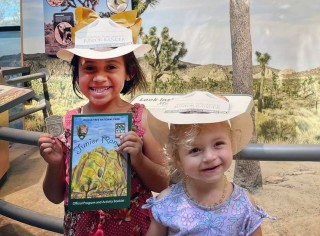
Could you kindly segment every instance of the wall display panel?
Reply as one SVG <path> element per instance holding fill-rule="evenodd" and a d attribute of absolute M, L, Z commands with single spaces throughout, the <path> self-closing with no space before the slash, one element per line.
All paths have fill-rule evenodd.
<path fill-rule="evenodd" d="M 21 66 L 21 43 L 20 20 L 20 0 L 1 0 L 0 3 L 0 69 L 3 69 L 11 67 L 17 67 Z M 20 104 L 9 110 L 9 115 L 13 115 L 21 113 L 23 110 L 23 106 Z M 9 127 L 19 128 L 23 128 L 23 121 L 20 119 L 9 123 Z M 14 75 L 12 76 L 5 76 L 4 79 L 8 80 L 13 77 L 15 77 L 20 75 Z"/>
<path fill-rule="evenodd" d="M 0 3 L 0 27 L 16 26 L 20 26 L 20 0 L 1 0 Z"/>
<path fill-rule="evenodd" d="M 320 139 L 320 105 L 320 62 L 319 58 L 320 50 L 320 18 L 318 1 L 314 0 L 306 2 L 298 0 L 294 1 L 286 0 L 273 1 L 261 0 L 254 0 L 250 1 L 240 1 L 249 3 L 250 34 L 252 50 L 252 71 L 253 95 L 257 105 L 261 90 L 262 109 L 255 113 L 257 135 L 259 143 L 309 143 L 318 144 Z M 181 93 L 199 88 L 217 92 L 232 92 L 233 75 L 232 70 L 232 44 L 230 30 L 231 26 L 230 1 L 220 1 L 204 0 L 200 2 L 188 0 L 161 0 L 154 7 L 150 7 L 142 14 L 143 22 L 143 33 L 147 35 L 155 34 L 161 43 L 161 34 L 164 33 L 184 46 L 187 52 L 184 56 L 179 58 L 182 67 L 176 71 L 176 75 L 169 75 L 165 73 L 158 81 L 156 93 Z M 150 69 L 153 73 L 157 71 L 151 65 Z M 256 52 L 261 53 L 259 59 Z"/>
<path fill-rule="evenodd" d="M 20 31 L 4 31 L 0 32 L 0 57 L 4 55 L 16 55 L 21 53 L 21 38 Z M 21 66 L 21 61 L 19 55 L 17 58 L 18 60 L 14 59 L 17 57 L 12 56 L 15 58 L 7 57 L 3 58 L 3 60 L 0 60 L 0 67 Z"/>
<path fill-rule="evenodd" d="M 20 40 L 20 32 L 16 32 L 11 31 L 7 32 L 0 32 L 0 55 L 5 55 L 7 56 L 0 57 L 1 58 L 0 63 L 0 69 L 3 69 L 15 67 L 20 67 L 21 65 L 20 54 L 21 50 L 20 45 L 21 38 Z M 20 104 L 10 109 L 9 110 L 9 115 L 15 115 L 21 113 L 23 110 L 23 106 Z M 10 128 L 11 127 L 18 128 L 23 128 L 23 119 L 19 119 L 9 123 Z M 4 76 L 4 80 L 9 80 L 18 76 L 21 76 L 21 74 L 14 74 L 16 75 Z"/>
<path fill-rule="evenodd" d="M 102 17 L 107 17 L 112 14 L 121 12 L 132 9 L 131 0 L 122 0 L 116 1 L 112 0 L 100 1 L 74 1 L 52 0 L 43 0 L 44 20 L 45 53 L 51 55 L 56 55 L 56 52 L 61 48 L 66 48 L 73 47 L 73 43 L 71 39 L 71 27 L 73 27 L 75 23 L 75 18 L 74 13 L 75 7 L 82 6 L 90 8 L 94 10 Z"/>
<path fill-rule="evenodd" d="M 21 46 L 20 23 L 20 0 L 1 0 L 0 3 L 0 57 L 4 55 L 8 55 L 19 54 L 21 53 Z M 7 57 L 6 61 L 1 60 L 0 66 L 20 66 L 22 62 L 16 60 L 9 62 Z"/>
<path fill-rule="evenodd" d="M 280 0 L 276 1 L 256 0 L 250 2 L 250 29 L 252 48 L 253 78 L 253 93 L 257 102 L 261 81 L 261 66 L 258 61 L 255 52 L 260 52 L 262 56 L 266 53 L 271 57 L 267 62 L 263 89 L 264 101 L 262 112 L 256 112 L 256 124 L 259 142 L 278 143 L 284 142 L 297 143 L 319 143 L 319 123 L 320 71 L 319 57 L 320 51 L 319 25 L 320 19 L 318 4 L 316 0 L 310 0 L 307 4 L 303 1 Z M 155 93 L 179 93 L 186 92 L 191 89 L 205 89 L 217 92 L 232 92 L 232 56 L 230 30 L 230 16 L 229 1 L 220 1 L 204 0 L 200 2 L 188 0 L 160 0 L 148 5 L 141 15 L 142 19 L 143 34 L 147 35 L 154 34 L 161 41 L 161 33 L 165 32 L 172 39 L 180 43 L 187 51 L 179 60 L 182 66 L 173 73 L 165 73 L 159 78 Z M 65 12 L 74 12 L 74 7 L 62 12 L 62 5 L 52 6 L 45 0 L 23 0 L 24 52 L 31 55 L 45 52 L 43 26 L 54 23 L 54 13 Z M 56 65 L 61 62 L 49 60 L 42 55 L 41 64 L 45 63 L 50 72 L 52 81 L 68 76 L 69 66 Z M 144 64 L 149 84 L 151 84 L 153 68 L 146 60 Z M 28 63 L 34 63 L 40 59 L 27 57 Z M 52 34 L 53 41 L 57 47 L 66 46 L 58 43 Z M 105 1 L 100 1 L 104 8 L 109 9 Z M 50 69 L 60 67 L 60 71 Z M 71 103 L 64 103 L 67 108 Z M 294 107 L 301 107 L 299 111 Z M 150 1 L 138 1 L 144 3 Z M 46 8 L 50 9 L 48 14 Z"/>

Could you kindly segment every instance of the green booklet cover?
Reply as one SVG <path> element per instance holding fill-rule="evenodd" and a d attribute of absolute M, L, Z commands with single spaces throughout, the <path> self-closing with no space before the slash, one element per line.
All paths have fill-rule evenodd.
<path fill-rule="evenodd" d="M 132 113 L 113 113 L 115 114 L 74 115 L 72 119 L 72 137 L 70 166 L 69 202 L 68 207 L 70 211 L 81 210 L 113 209 L 129 207 L 130 202 L 130 178 L 131 174 L 130 161 L 130 156 L 126 153 L 116 151 L 122 134 L 131 130 Z"/>

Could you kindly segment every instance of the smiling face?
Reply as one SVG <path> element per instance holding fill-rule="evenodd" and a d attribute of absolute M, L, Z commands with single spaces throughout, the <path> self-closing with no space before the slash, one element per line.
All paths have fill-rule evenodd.
<path fill-rule="evenodd" d="M 99 60 L 95 59 L 80 58 L 79 63 L 79 73 L 78 77 L 79 87 L 82 94 L 88 98 L 91 105 L 96 106 L 102 106 L 113 101 L 117 101 L 120 97 L 120 93 L 124 86 L 124 82 L 129 79 L 129 75 L 127 74 L 123 57 L 116 57 L 118 58 L 104 59 Z"/>
<path fill-rule="evenodd" d="M 184 137 L 190 133 L 190 126 L 179 131 L 180 138 L 180 142 L 177 147 L 177 153 L 178 157 L 176 163 L 188 178 L 190 180 L 197 182 L 214 183 L 220 180 L 224 174 L 224 172 L 228 170 L 232 162 L 233 158 L 231 144 L 231 137 L 230 128 L 227 122 L 220 122 L 222 123 L 204 124 L 200 124 L 195 127 L 196 131 L 191 131 L 195 136 L 188 140 Z M 181 139 L 185 139 L 183 142 Z"/>

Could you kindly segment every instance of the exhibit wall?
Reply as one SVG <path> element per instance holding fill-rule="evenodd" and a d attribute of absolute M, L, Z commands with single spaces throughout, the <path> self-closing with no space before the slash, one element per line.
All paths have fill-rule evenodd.
<path fill-rule="evenodd" d="M 0 57 L 7 55 L 13 55 L 21 53 L 21 45 L 20 24 L 21 26 L 20 17 L 20 0 L 2 0 L 0 3 Z M 16 66 L 21 66 L 21 61 L 16 62 Z M 4 66 L 1 62 L 0 66 Z"/>
<path fill-rule="evenodd" d="M 258 142 L 271 143 L 318 143 L 320 139 L 319 114 L 320 86 L 320 66 L 319 62 L 320 46 L 320 23 L 319 7 L 317 1 L 281 0 L 276 1 L 260 0 L 248 1 L 250 12 L 250 31 L 252 50 L 252 72 L 253 92 L 256 108 L 256 127 Z M 143 25 L 141 41 L 148 40 L 146 36 L 155 35 L 161 44 L 166 40 L 160 36 L 164 34 L 176 45 L 175 51 L 180 53 L 178 62 L 172 65 L 171 69 L 160 73 L 157 80 L 152 76 L 156 65 L 144 58 L 139 59 L 146 74 L 150 86 L 147 91 L 141 91 L 137 93 L 182 93 L 197 89 L 220 93 L 233 93 L 232 55 L 230 29 L 230 10 L 229 1 L 220 1 L 205 0 L 201 1 L 179 0 L 158 0 L 147 6 L 141 14 Z M 53 24 L 53 32 L 61 21 L 54 17 L 54 13 L 61 14 L 63 1 L 58 1 L 59 6 L 48 6 L 48 0 L 24 0 L 22 4 L 23 40 L 24 65 L 30 66 L 33 72 L 45 67 L 50 71 L 49 89 L 55 114 L 63 115 L 66 110 L 84 103 L 75 96 L 72 90 L 69 64 L 56 59 L 53 53 L 48 53 L 52 48 L 46 47 L 46 25 Z M 0 63 L 11 63 L 5 60 L 5 56 L 10 55 L 15 56 L 19 51 L 10 52 L 0 49 Z M 55 37 L 59 47 L 71 46 L 67 43 L 60 41 Z M 258 112 L 257 104 L 260 98 L 263 105 Z M 150 84 L 156 80 L 155 89 Z M 52 13 L 46 13 L 46 8 L 50 9 Z M 70 26 L 75 22 L 68 19 Z M 35 83 L 34 88 L 39 89 Z M 106 10 L 109 6 L 103 6 Z M 71 7 L 67 11 L 72 12 Z"/>

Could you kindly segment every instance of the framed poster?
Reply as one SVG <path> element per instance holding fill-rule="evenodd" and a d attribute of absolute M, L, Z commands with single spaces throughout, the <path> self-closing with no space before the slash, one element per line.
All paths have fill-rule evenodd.
<path fill-rule="evenodd" d="M 46 54 L 55 56 L 57 52 L 60 48 L 65 48 L 74 47 L 71 38 L 71 28 L 76 24 L 75 20 L 74 11 L 77 6 L 86 7 L 90 8 L 98 13 L 100 17 L 109 17 L 113 14 L 122 12 L 128 10 L 132 10 L 132 4 L 131 0 L 120 0 L 116 1 L 112 0 L 101 1 L 93 0 L 80 1 L 80 0 L 75 1 L 53 0 L 43 0 L 44 20 L 44 27 L 45 49 Z"/>

